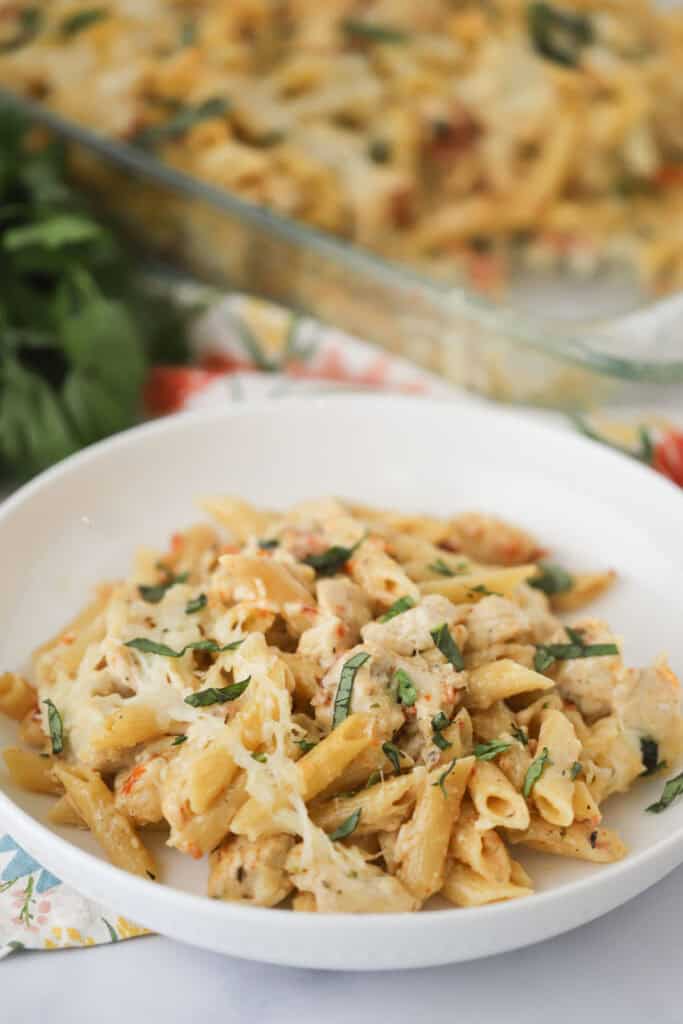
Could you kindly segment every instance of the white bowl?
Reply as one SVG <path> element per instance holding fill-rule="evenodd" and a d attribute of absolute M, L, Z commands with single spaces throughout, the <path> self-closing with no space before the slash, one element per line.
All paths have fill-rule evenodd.
<path fill-rule="evenodd" d="M 657 474 L 581 438 L 517 419 L 512 413 L 417 399 L 332 396 L 182 415 L 135 429 L 68 459 L 20 491 L 0 509 L 0 547 L 2 562 L 0 669 L 22 668 L 31 649 L 61 626 L 81 605 L 93 583 L 125 573 L 137 544 L 163 544 L 171 532 L 199 518 L 193 498 L 213 492 L 234 493 L 275 508 L 307 497 L 334 494 L 399 508 L 446 514 L 467 508 L 495 511 L 537 532 L 560 562 L 579 567 L 615 566 L 621 576 L 617 588 L 595 608 L 623 634 L 627 661 L 642 665 L 667 650 L 674 669 L 683 670 L 681 520 L 681 494 Z M 652 884 L 683 860 L 683 801 L 657 817 L 643 810 L 660 792 L 663 779 L 648 780 L 607 805 L 606 823 L 619 829 L 632 851 L 623 862 L 605 867 L 530 854 L 523 857 L 539 888 L 529 899 L 479 908 L 426 911 L 415 915 L 329 916 L 253 908 L 205 898 L 206 865 L 169 850 L 161 853 L 165 885 L 142 880 L 108 865 L 87 833 L 46 825 L 49 799 L 17 791 L 1 773 L 0 815 L 17 840 L 54 873 L 90 897 L 170 937 L 236 956 L 282 964 L 333 969 L 373 969 L 424 966 L 470 959 L 522 946 L 565 931 L 608 911 Z M 14 741 L 14 724 L 1 720 L 0 747 Z"/>

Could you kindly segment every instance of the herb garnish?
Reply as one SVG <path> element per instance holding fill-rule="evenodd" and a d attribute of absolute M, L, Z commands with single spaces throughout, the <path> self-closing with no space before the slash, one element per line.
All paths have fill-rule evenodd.
<path fill-rule="evenodd" d="M 202 102 L 196 106 L 178 105 L 166 121 L 152 125 L 138 132 L 131 140 L 136 145 L 143 148 L 152 148 L 165 142 L 179 138 L 198 124 L 209 119 L 225 116 L 230 108 L 229 100 L 221 97 L 213 97 Z"/>
<path fill-rule="evenodd" d="M 447 625 L 444 623 L 430 632 L 435 645 L 447 659 L 458 671 L 462 671 L 465 667 L 463 657 L 457 644 L 453 638 Z"/>
<path fill-rule="evenodd" d="M 396 28 L 389 26 L 353 18 L 345 18 L 342 22 L 342 28 L 351 38 L 360 39 L 373 43 L 404 43 L 408 41 L 408 34 Z"/>
<path fill-rule="evenodd" d="M 108 17 L 108 12 L 106 8 L 102 7 L 93 7 L 95 8 L 83 9 L 63 18 L 60 24 L 60 31 L 63 37 L 73 37 L 83 30 Z"/>
<path fill-rule="evenodd" d="M 187 581 L 189 577 L 189 573 L 185 572 L 177 575 L 167 573 L 166 578 L 162 583 L 149 585 L 139 585 L 138 590 L 140 595 L 146 602 L 155 604 L 160 602 L 170 588 L 177 584 L 183 583 Z"/>
<path fill-rule="evenodd" d="M 444 784 L 446 779 L 453 769 L 458 758 L 454 757 L 445 771 L 441 774 L 436 782 L 431 784 L 434 786 L 439 786 L 445 798 L 448 796 Z"/>
<path fill-rule="evenodd" d="M 18 17 L 19 23 L 15 34 L 12 38 L 0 43 L 0 53 L 9 53 L 30 43 L 38 34 L 42 26 L 43 15 L 39 7 L 26 7 L 20 11 Z"/>
<path fill-rule="evenodd" d="M 400 759 L 401 753 L 398 747 L 391 742 L 386 741 L 382 746 L 382 750 L 394 768 L 397 774 L 401 772 Z"/>
<path fill-rule="evenodd" d="M 188 737 L 184 734 L 178 734 L 173 740 L 171 744 L 173 746 L 178 746 L 182 744 L 187 741 Z"/>
<path fill-rule="evenodd" d="M 582 47 L 590 44 L 593 40 L 593 29 L 590 21 L 586 16 L 557 9 L 545 2 L 531 3 L 528 9 L 528 27 L 532 42 L 537 52 L 544 57 L 567 67 L 573 67 L 577 65 Z"/>
<path fill-rule="evenodd" d="M 220 647 L 215 640 L 207 639 L 190 643 L 184 646 L 180 651 L 176 651 L 164 644 L 142 637 L 138 637 L 127 642 L 123 645 L 143 653 L 150 653 L 162 655 L 167 657 L 180 658 L 189 650 L 194 650 L 218 653 L 235 650 L 244 642 L 244 638 Z"/>
<path fill-rule="evenodd" d="M 258 540 L 258 545 L 259 549 L 264 550 L 272 550 L 278 547 L 280 542 L 277 538 L 270 538 L 266 539 L 262 539 Z"/>
<path fill-rule="evenodd" d="M 665 761 L 659 761 L 659 746 L 657 741 L 648 737 L 641 737 L 640 741 L 641 759 L 645 770 L 640 774 L 645 777 L 654 774 L 667 765 Z"/>
<path fill-rule="evenodd" d="M 426 567 L 436 573 L 445 577 L 454 577 L 456 574 L 445 562 L 442 558 L 438 558 Z"/>
<path fill-rule="evenodd" d="M 407 707 L 413 706 L 417 700 L 418 692 L 412 679 L 408 673 L 399 667 L 394 674 L 394 680 L 397 684 L 397 698 L 400 703 Z"/>
<path fill-rule="evenodd" d="M 536 645 L 536 652 L 534 660 L 534 669 L 540 673 L 544 672 L 552 666 L 556 660 L 569 660 L 601 656 L 619 655 L 619 650 L 616 644 L 612 643 L 585 644 L 580 632 L 570 627 L 565 627 L 571 642 L 562 644 Z"/>
<path fill-rule="evenodd" d="M 511 729 L 512 734 L 516 740 L 524 746 L 528 746 L 528 742 L 529 742 L 527 733 L 520 727 L 515 723 L 513 723 Z"/>
<path fill-rule="evenodd" d="M 481 743 L 475 745 L 473 752 L 476 759 L 484 761 L 492 760 L 500 754 L 505 752 L 511 748 L 512 743 L 504 740 L 494 740 Z"/>
<path fill-rule="evenodd" d="M 347 838 L 355 831 L 360 821 L 362 808 L 359 808 L 354 812 L 336 829 L 329 834 L 329 839 L 335 841 Z"/>
<path fill-rule="evenodd" d="M 202 707 L 220 703 L 230 702 L 235 700 L 241 696 L 247 688 L 252 676 L 248 676 L 244 679 L 221 688 L 211 687 L 204 690 L 198 691 L 186 697 L 184 702 L 193 707 Z"/>
<path fill-rule="evenodd" d="M 572 589 L 574 585 L 574 580 L 572 576 L 560 566 L 549 563 L 540 563 L 538 567 L 538 574 L 528 580 L 530 586 L 542 591 L 549 596 L 565 592 Z"/>
<path fill-rule="evenodd" d="M 570 769 L 570 778 L 573 782 L 583 770 L 581 763 L 577 761 L 574 761 Z"/>
<path fill-rule="evenodd" d="M 52 700 L 47 699 L 42 702 L 48 707 L 48 723 L 51 741 L 52 753 L 56 755 L 62 753 L 63 749 L 63 722 L 60 714 Z"/>
<path fill-rule="evenodd" d="M 253 760 L 259 763 L 266 763 L 268 758 L 266 753 L 262 752 L 252 752 L 251 756 Z"/>
<path fill-rule="evenodd" d="M 370 657 L 368 653 L 361 651 L 346 661 L 343 665 L 337 690 L 335 697 L 332 724 L 333 730 L 350 715 L 351 707 L 353 686 L 358 669 L 368 661 Z"/>
<path fill-rule="evenodd" d="M 491 590 L 483 584 L 480 584 L 473 587 L 469 588 L 469 593 L 472 594 L 477 593 L 486 596 L 504 596 L 498 592 Z"/>
<path fill-rule="evenodd" d="M 368 146 L 368 157 L 374 162 L 380 164 L 386 163 L 391 157 L 391 144 L 386 140 L 381 138 L 377 138 L 371 140 Z"/>
<path fill-rule="evenodd" d="M 540 755 L 532 762 L 527 771 L 523 787 L 523 795 L 528 799 L 534 786 L 547 766 L 552 764 L 549 754 L 548 748 L 544 747 Z"/>
<path fill-rule="evenodd" d="M 316 746 L 317 746 L 317 743 L 304 738 L 299 740 L 295 741 L 296 745 L 299 746 L 303 753 L 306 754 Z"/>
<path fill-rule="evenodd" d="M 374 770 L 368 777 L 365 787 L 366 789 L 370 788 L 380 782 L 382 778 L 382 773 L 378 770 Z"/>
<path fill-rule="evenodd" d="M 188 601 L 185 607 L 185 614 L 193 614 L 202 610 L 207 604 L 207 596 L 203 591 L 195 598 Z"/>
<path fill-rule="evenodd" d="M 342 570 L 359 546 L 366 538 L 364 536 L 351 547 L 339 545 L 333 545 L 325 551 L 319 554 L 309 554 L 302 559 L 303 563 L 314 569 L 317 575 L 324 576 L 333 575 Z"/>
<path fill-rule="evenodd" d="M 452 746 L 452 743 L 443 736 L 442 731 L 451 723 L 448 717 L 443 711 L 439 711 L 432 719 L 431 723 L 433 732 L 432 737 L 432 741 L 440 750 L 445 750 Z"/>
<path fill-rule="evenodd" d="M 398 615 L 416 606 L 413 597 L 407 595 L 397 599 L 387 610 L 384 614 L 379 617 L 378 622 L 383 623 L 389 621 Z"/>
<path fill-rule="evenodd" d="M 660 813 L 669 807 L 676 798 L 683 794 L 683 772 L 682 772 L 666 782 L 660 799 L 656 802 L 646 807 L 646 811 L 652 813 Z"/>

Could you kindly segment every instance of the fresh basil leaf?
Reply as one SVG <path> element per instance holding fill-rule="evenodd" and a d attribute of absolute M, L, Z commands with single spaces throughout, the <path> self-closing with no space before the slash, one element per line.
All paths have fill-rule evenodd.
<path fill-rule="evenodd" d="M 183 744 L 188 739 L 187 735 L 179 734 L 173 740 L 171 744 L 173 746 L 178 746 Z"/>
<path fill-rule="evenodd" d="M 359 823 L 361 816 L 362 808 L 359 808 L 349 816 L 339 827 L 329 834 L 329 838 L 334 841 L 342 840 L 350 836 L 356 829 Z"/>
<path fill-rule="evenodd" d="M 398 668 L 394 675 L 394 680 L 397 684 L 397 695 L 398 701 L 406 707 L 410 707 L 414 705 L 417 699 L 418 695 L 417 689 L 409 674 L 404 669 Z"/>
<path fill-rule="evenodd" d="M 231 702 L 239 698 L 246 691 L 252 676 L 248 676 L 244 679 L 221 688 L 211 687 L 194 693 L 185 698 L 185 703 L 193 707 L 203 707 L 219 703 Z"/>
<path fill-rule="evenodd" d="M 475 745 L 473 752 L 476 759 L 484 761 L 492 760 L 500 754 L 505 752 L 511 748 L 512 743 L 504 740 L 492 740 L 494 741 L 483 742 Z"/>
<path fill-rule="evenodd" d="M 445 798 L 448 796 L 445 786 L 445 781 L 449 774 L 452 772 L 458 758 L 454 757 L 445 771 L 441 774 L 436 782 L 431 784 L 434 786 L 439 786 Z"/>
<path fill-rule="evenodd" d="M 574 580 L 572 576 L 560 566 L 541 562 L 538 567 L 538 573 L 528 581 L 530 586 L 534 588 L 542 591 L 549 596 L 566 592 L 572 589 L 574 585 Z"/>
<path fill-rule="evenodd" d="M 382 777 L 380 770 L 374 770 L 368 777 L 365 787 L 366 789 L 370 788 L 380 782 Z"/>
<path fill-rule="evenodd" d="M 363 537 L 351 547 L 336 545 L 319 554 L 310 554 L 302 559 L 303 563 L 314 569 L 319 576 L 329 576 L 341 571 L 365 538 Z"/>
<path fill-rule="evenodd" d="M 620 654 L 616 644 L 610 643 L 590 644 L 586 645 L 579 631 L 566 626 L 566 631 L 570 639 L 571 643 L 559 644 L 536 645 L 536 651 L 534 659 L 534 666 L 535 670 L 542 673 L 552 666 L 556 660 L 570 660 L 602 656 L 611 656 Z"/>
<path fill-rule="evenodd" d="M 384 614 L 379 617 L 378 622 L 384 623 L 389 621 L 398 615 L 416 606 L 413 597 L 407 595 L 397 599 L 387 610 Z"/>
<path fill-rule="evenodd" d="M 332 722 L 333 730 L 351 714 L 352 694 L 356 673 L 370 658 L 369 654 L 361 651 L 346 661 L 342 668 L 339 682 L 335 697 Z"/>
<path fill-rule="evenodd" d="M 185 614 L 193 614 L 198 612 L 207 606 L 207 598 L 206 594 L 202 592 L 195 598 L 188 601 L 185 607 Z"/>
<path fill-rule="evenodd" d="M 17 470 L 23 477 L 32 475 L 79 449 L 79 440 L 65 415 L 57 397 L 47 381 L 37 374 L 25 369 L 7 354 L 0 362 L 0 462 Z"/>
<path fill-rule="evenodd" d="M 437 558 L 436 560 L 427 566 L 428 569 L 438 574 L 448 578 L 456 576 L 456 574 L 445 562 L 442 558 Z"/>
<path fill-rule="evenodd" d="M 48 707 L 48 724 L 51 742 L 52 753 L 56 755 L 62 753 L 63 749 L 63 722 L 60 714 L 52 700 L 47 699 L 42 702 Z"/>
<path fill-rule="evenodd" d="M 524 746 L 528 746 L 529 739 L 527 733 L 514 722 L 511 728 L 512 734 L 516 740 Z"/>
<path fill-rule="evenodd" d="M 549 754 L 548 748 L 544 747 L 540 755 L 532 762 L 527 771 L 523 787 L 523 795 L 528 799 L 534 786 L 547 766 L 552 764 Z"/>
<path fill-rule="evenodd" d="M 262 752 L 253 752 L 251 755 L 252 759 L 260 763 L 267 763 L 268 759 L 266 753 Z"/>
<path fill-rule="evenodd" d="M 0 54 L 8 53 L 28 45 L 40 32 L 43 22 L 43 12 L 37 7 L 26 7 L 19 12 L 17 29 L 13 37 L 0 43 Z"/>
<path fill-rule="evenodd" d="M 398 747 L 394 744 L 388 741 L 382 744 L 382 750 L 392 765 L 397 774 L 400 774 L 401 768 L 400 761 L 401 753 Z"/>
<path fill-rule="evenodd" d="M 572 765 L 570 771 L 570 778 L 573 782 L 583 770 L 581 763 L 575 760 Z"/>
<path fill-rule="evenodd" d="M 373 43 L 406 43 L 409 38 L 407 33 L 394 27 L 353 18 L 345 18 L 342 22 L 342 27 L 349 37 Z"/>
<path fill-rule="evenodd" d="M 259 549 L 264 550 L 272 550 L 278 547 L 280 542 L 277 538 L 273 538 L 269 539 L 259 539 L 258 544 Z"/>
<path fill-rule="evenodd" d="M 665 785 L 660 799 L 654 803 L 646 807 L 646 811 L 652 813 L 660 813 L 669 807 L 677 798 L 683 794 L 683 771 L 680 774 L 667 781 Z"/>
<path fill-rule="evenodd" d="M 151 653 L 176 658 L 182 657 L 187 651 L 192 650 L 204 651 L 212 653 L 219 653 L 236 650 L 244 642 L 244 638 L 238 640 L 224 646 L 219 646 L 215 640 L 209 639 L 202 640 L 187 644 L 180 651 L 176 651 L 164 644 L 142 637 L 138 637 L 127 642 L 123 645 L 143 653 Z"/>
<path fill-rule="evenodd" d="M 453 744 L 442 735 L 442 731 L 451 723 L 445 712 L 441 711 L 431 719 L 432 731 L 432 742 L 442 751 L 448 749 Z"/>
<path fill-rule="evenodd" d="M 457 644 L 453 638 L 447 625 L 444 623 L 430 632 L 435 645 L 453 666 L 458 671 L 463 671 L 465 667 L 463 657 Z"/>
<path fill-rule="evenodd" d="M 80 10 L 63 18 L 60 24 L 60 31 L 63 37 L 68 38 L 73 37 L 82 31 L 107 18 L 109 13 L 105 7 L 95 7 Z"/>
<path fill-rule="evenodd" d="M 151 126 L 137 133 L 131 141 L 136 145 L 145 148 L 153 148 L 164 143 L 181 137 L 198 124 L 206 120 L 226 116 L 231 106 L 227 99 L 219 97 L 214 97 L 204 101 L 196 106 L 179 106 L 166 121 Z"/>
<path fill-rule="evenodd" d="M 641 737 L 640 741 L 641 757 L 644 769 L 641 775 L 645 777 L 653 775 L 667 765 L 665 761 L 659 761 L 659 745 L 657 741 L 652 738 L 646 737 Z"/>
<path fill-rule="evenodd" d="M 591 21 L 585 16 L 558 9 L 545 2 L 530 3 L 528 10 L 528 29 L 534 47 L 540 55 L 556 63 L 569 67 L 576 66 L 580 58 L 582 48 L 592 42 L 594 36 Z"/>
<path fill-rule="evenodd" d="M 80 214 L 56 213 L 44 220 L 9 229 L 3 234 L 2 245 L 7 252 L 17 252 L 22 249 L 35 246 L 51 250 L 59 250 L 67 246 L 88 242 L 102 236 L 104 228 L 93 220 Z"/>
<path fill-rule="evenodd" d="M 317 742 L 310 741 L 305 738 L 294 742 L 298 745 L 304 754 L 305 754 L 317 746 Z"/>
<path fill-rule="evenodd" d="M 499 593 L 491 590 L 483 584 L 480 584 L 470 588 L 469 593 L 472 594 L 480 594 L 486 596 L 503 596 Z"/>
<path fill-rule="evenodd" d="M 150 585 L 139 585 L 138 590 L 140 595 L 146 602 L 156 604 L 162 600 L 169 588 L 177 584 L 186 582 L 189 576 L 188 571 L 178 575 L 169 575 L 163 583 Z"/>

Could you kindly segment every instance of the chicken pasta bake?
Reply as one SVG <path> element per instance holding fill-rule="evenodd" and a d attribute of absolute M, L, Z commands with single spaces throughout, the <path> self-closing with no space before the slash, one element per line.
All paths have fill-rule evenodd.
<path fill-rule="evenodd" d="M 520 847 L 600 863 L 616 861 L 627 852 L 619 836 L 602 824 L 602 802 L 678 759 L 682 744 L 679 683 L 663 657 L 645 669 L 625 667 L 618 639 L 601 620 L 584 616 L 565 626 L 558 615 L 574 612 L 613 584 L 613 572 L 572 573 L 543 559 L 543 549 L 527 532 L 487 515 L 469 512 L 450 519 L 398 514 L 334 499 L 304 502 L 283 515 L 259 510 L 238 499 L 220 497 L 202 503 L 217 525 L 197 525 L 173 536 L 168 551 L 141 550 L 129 580 L 102 585 L 81 615 L 34 652 L 30 682 L 12 671 L 0 676 L 0 709 L 19 722 L 23 746 L 4 751 L 6 766 L 16 784 L 57 798 L 49 813 L 52 823 L 90 829 L 113 864 L 145 877 L 160 877 L 146 838 L 152 830 L 166 830 L 168 845 L 193 858 L 208 858 L 208 895 L 217 899 L 319 912 L 416 911 L 435 895 L 461 908 L 523 897 L 533 892 L 533 880 L 517 858 Z M 680 776 L 669 781 L 654 811 L 662 810 L 683 788 Z"/>
<path fill-rule="evenodd" d="M 463 280 L 489 293 L 502 289 L 515 263 L 535 267 L 561 266 L 582 275 L 612 264 L 627 266 L 651 292 L 683 289 L 683 10 L 660 9 L 652 0 L 557 0 L 552 2 L 412 0 L 145 0 L 0 2 L 0 83 L 15 91 L 38 99 L 67 118 L 156 153 L 173 166 L 202 180 L 447 280 Z"/>

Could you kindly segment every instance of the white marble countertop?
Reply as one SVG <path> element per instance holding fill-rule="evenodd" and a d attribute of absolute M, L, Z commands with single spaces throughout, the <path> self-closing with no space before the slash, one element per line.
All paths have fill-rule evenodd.
<path fill-rule="evenodd" d="M 638 898 L 591 924 L 538 946 L 471 963 L 416 971 L 358 974 L 289 969 L 229 959 L 154 936 L 91 949 L 14 954 L 0 964 L 0 1019 L 8 1024 L 179 1024 L 218 1020 L 223 1024 L 372 1024 L 423 1021 L 433 1024 L 493 1024 L 501 1019 L 512 1024 L 644 1024 L 681 1024 L 683 989 L 680 961 L 680 937 L 683 930 L 683 866 Z"/>

